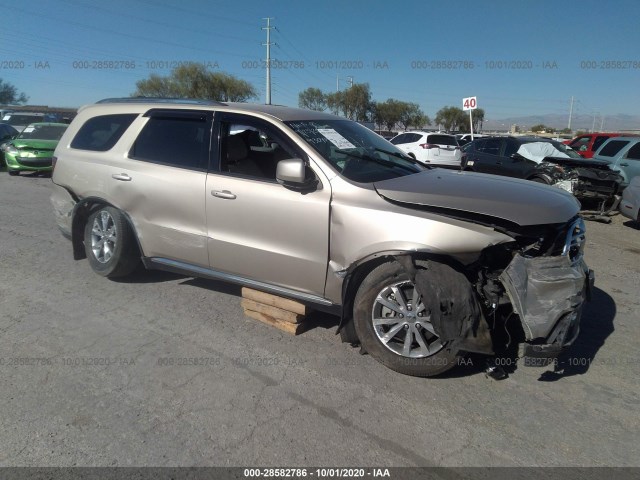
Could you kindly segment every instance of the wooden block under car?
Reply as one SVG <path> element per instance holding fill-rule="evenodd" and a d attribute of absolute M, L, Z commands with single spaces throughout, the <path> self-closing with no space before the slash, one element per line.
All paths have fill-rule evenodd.
<path fill-rule="evenodd" d="M 260 313 L 278 320 L 294 324 L 299 323 L 304 319 L 304 315 L 297 314 L 297 313 L 254 301 L 249 299 L 243 298 L 241 304 L 244 310 L 249 310 Z"/>
<path fill-rule="evenodd" d="M 245 315 L 262 322 L 294 335 L 301 333 L 305 328 L 303 321 L 307 312 L 307 308 L 304 304 L 291 300 L 244 287 L 242 291 L 243 298 L 241 302 Z"/>
<path fill-rule="evenodd" d="M 293 323 L 285 321 L 280 320 L 263 313 L 251 310 L 244 309 L 244 314 L 249 317 L 257 320 L 277 328 L 291 334 L 296 335 L 302 333 L 305 327 L 305 323 Z"/>
<path fill-rule="evenodd" d="M 262 304 L 271 306 L 299 314 L 305 316 L 308 312 L 308 308 L 303 304 L 296 301 L 277 296 L 245 287 L 242 287 L 242 297 Z"/>

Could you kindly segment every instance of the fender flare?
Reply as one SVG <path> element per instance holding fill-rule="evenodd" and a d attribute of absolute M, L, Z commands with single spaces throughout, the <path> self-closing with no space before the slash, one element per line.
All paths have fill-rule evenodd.
<path fill-rule="evenodd" d="M 71 237 L 73 252 L 73 256 L 74 260 L 79 260 L 87 258 L 84 243 L 84 229 L 89 215 L 97 208 L 103 206 L 109 206 L 118 210 L 124 217 L 132 229 L 140 255 L 144 256 L 137 231 L 133 222 L 129 214 L 111 203 L 100 197 L 95 197 L 86 197 L 80 200 L 75 204 L 72 212 L 71 231 Z"/>

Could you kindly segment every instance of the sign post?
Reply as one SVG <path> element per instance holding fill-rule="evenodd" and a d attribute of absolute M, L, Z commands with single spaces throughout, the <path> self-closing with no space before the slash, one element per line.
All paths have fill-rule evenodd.
<path fill-rule="evenodd" d="M 473 110 L 477 109 L 477 97 L 471 97 L 463 98 L 463 111 L 469 111 L 470 129 L 471 137 L 471 141 L 475 140 L 474 139 L 473 127 L 472 112 Z"/>

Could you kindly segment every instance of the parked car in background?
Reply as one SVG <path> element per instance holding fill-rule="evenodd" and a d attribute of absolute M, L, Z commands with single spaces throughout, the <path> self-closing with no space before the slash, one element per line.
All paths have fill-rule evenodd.
<path fill-rule="evenodd" d="M 462 156 L 459 145 L 454 135 L 421 131 L 403 132 L 393 138 L 389 141 L 413 158 L 423 163 L 436 166 L 453 167 L 459 167 Z"/>
<path fill-rule="evenodd" d="M 242 284 L 283 297 L 293 298 L 341 316 L 339 328 L 343 341 L 356 345 L 389 368 L 409 375 L 432 376 L 455 367 L 457 358 L 470 351 L 492 355 L 502 344 L 493 344 L 491 329 L 509 330 L 523 357 L 556 357 L 577 338 L 583 305 L 594 280 L 584 261 L 585 229 L 576 199 L 564 191 L 519 180 L 426 167 L 357 122 L 325 113 L 271 105 L 142 99 L 110 99 L 81 109 L 56 148 L 51 197 L 57 225 L 70 240 L 74 259 L 86 259 L 97 275 L 120 278 L 132 272 L 141 261 L 147 267 Z"/>
<path fill-rule="evenodd" d="M 15 128 L 8 124 L 0 123 L 0 166 L 4 166 L 4 152 L 3 150 L 4 144 L 11 140 L 15 136 L 19 133 Z"/>
<path fill-rule="evenodd" d="M 12 112 L 4 115 L 1 121 L 10 125 L 20 132 L 27 126 L 33 123 L 39 122 L 43 122 L 45 118 L 45 114 L 41 113 L 23 112 Z"/>
<path fill-rule="evenodd" d="M 631 181 L 623 193 L 619 209 L 623 215 L 639 223 L 640 223 L 640 176 L 636 176 Z"/>
<path fill-rule="evenodd" d="M 68 125 L 57 123 L 34 123 L 27 126 L 23 131 L 10 141 L 4 144 L 3 152 L 8 173 L 13 176 L 17 175 L 22 171 L 51 171 L 53 152 Z"/>
<path fill-rule="evenodd" d="M 565 143 L 569 146 L 581 156 L 584 158 L 592 158 L 600 146 L 610 138 L 624 135 L 620 133 L 591 133 L 587 134 L 581 135 Z"/>
<path fill-rule="evenodd" d="M 476 140 L 464 146 L 464 154 L 462 162 L 463 169 L 467 170 L 526 179 L 559 187 L 572 193 L 584 203 L 597 203 L 599 209 L 604 210 L 617 204 L 621 190 L 622 177 L 611 169 L 608 162 L 584 159 L 566 145 L 541 137 L 510 137 L 488 137 Z"/>
<path fill-rule="evenodd" d="M 625 136 L 612 138 L 606 141 L 597 151 L 593 158 L 595 159 L 609 162 L 611 168 L 619 172 L 623 178 L 623 188 L 629 184 L 632 178 L 640 175 L 640 136 Z"/>

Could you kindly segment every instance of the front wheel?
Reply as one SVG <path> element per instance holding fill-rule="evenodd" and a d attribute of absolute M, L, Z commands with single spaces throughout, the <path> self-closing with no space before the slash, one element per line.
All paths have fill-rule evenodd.
<path fill-rule="evenodd" d="M 395 262 L 390 262 L 378 266 L 367 276 L 358 289 L 354 303 L 354 323 L 357 335 L 364 349 L 374 358 L 392 370 L 411 376 L 426 377 L 437 375 L 453 368 L 456 364 L 457 357 L 439 337 L 435 332 L 421 297 L 401 265 Z"/>
<path fill-rule="evenodd" d="M 8 170 L 8 174 L 11 176 L 18 176 L 20 173 L 20 171 L 18 170 Z"/>
<path fill-rule="evenodd" d="M 140 259 L 134 234 L 131 227 L 120 211 L 112 207 L 103 207 L 98 209 L 89 216 L 85 228 L 84 237 L 85 251 L 92 269 L 100 275 L 112 278 L 126 276 L 136 268 Z"/>

